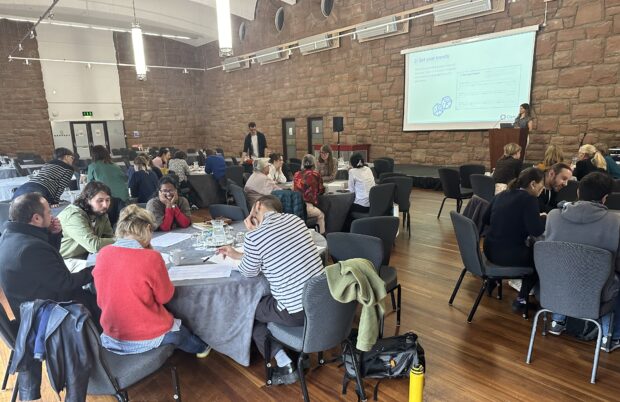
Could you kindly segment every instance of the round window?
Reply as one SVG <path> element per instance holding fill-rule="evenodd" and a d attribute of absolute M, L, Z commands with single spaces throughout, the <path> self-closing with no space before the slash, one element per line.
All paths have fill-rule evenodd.
<path fill-rule="evenodd" d="M 277 31 L 279 32 L 282 30 L 284 23 L 284 11 L 283 7 L 281 7 L 276 11 L 275 18 L 275 26 Z"/>
<path fill-rule="evenodd" d="M 246 33 L 246 29 L 245 22 L 241 22 L 238 33 L 239 39 L 241 41 L 243 41 L 245 37 Z"/>
<path fill-rule="evenodd" d="M 333 0 L 321 0 L 321 11 L 324 16 L 327 17 L 331 14 L 333 7 Z"/>

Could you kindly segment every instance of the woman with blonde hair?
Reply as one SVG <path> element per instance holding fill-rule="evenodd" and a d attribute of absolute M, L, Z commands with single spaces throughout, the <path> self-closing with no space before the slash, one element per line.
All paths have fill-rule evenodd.
<path fill-rule="evenodd" d="M 589 173 L 597 171 L 607 172 L 607 164 L 602 154 L 591 144 L 585 144 L 579 148 L 578 155 L 578 159 L 573 174 L 578 180 L 580 180 Z"/>
<path fill-rule="evenodd" d="M 558 146 L 554 144 L 550 144 L 547 148 L 545 152 L 543 161 L 536 165 L 537 168 L 544 171 L 557 163 L 562 163 L 564 160 L 564 155 L 562 149 Z"/>
<path fill-rule="evenodd" d="M 316 167 L 320 174 L 324 182 L 334 181 L 337 173 L 338 164 L 336 160 L 333 156 L 333 152 L 330 146 L 325 144 L 321 147 L 319 156 L 316 162 Z"/>
<path fill-rule="evenodd" d="M 501 184 L 507 184 L 518 177 L 522 169 L 522 163 L 520 159 L 521 155 L 521 147 L 515 143 L 509 143 L 504 146 L 504 155 L 496 162 L 496 167 L 493 173 L 493 177 L 496 183 Z"/>
<path fill-rule="evenodd" d="M 174 318 L 165 306 L 174 296 L 174 286 L 170 280 L 164 261 L 160 253 L 152 249 L 151 243 L 155 222 L 153 215 L 148 211 L 133 204 L 123 209 L 116 227 L 116 243 L 102 248 L 97 257 L 96 265 L 92 273 L 97 291 L 97 302 L 102 311 L 101 324 L 104 332 L 101 336 L 102 346 L 117 354 L 132 354 L 143 353 L 166 344 L 172 344 L 185 352 L 195 354 L 200 358 L 206 357 L 212 348 L 181 324 L 181 320 Z"/>
<path fill-rule="evenodd" d="M 607 164 L 607 172 L 615 179 L 620 179 L 620 166 L 616 162 L 609 154 L 608 146 L 603 143 L 597 143 L 593 145 L 601 154 L 604 158 Z"/>

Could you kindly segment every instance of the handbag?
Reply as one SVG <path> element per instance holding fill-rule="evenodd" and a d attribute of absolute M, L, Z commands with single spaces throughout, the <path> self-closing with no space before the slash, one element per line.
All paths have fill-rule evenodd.
<path fill-rule="evenodd" d="M 348 381 L 356 379 L 355 369 L 353 365 L 353 358 L 357 364 L 361 378 L 370 378 L 379 379 L 373 390 L 373 399 L 377 401 L 378 389 L 381 380 L 393 378 L 407 378 L 414 367 L 425 370 L 425 357 L 424 350 L 418 341 L 418 336 L 412 332 L 408 332 L 402 335 L 378 339 L 370 351 L 362 352 L 356 349 L 352 345 L 356 344 L 357 334 L 354 330 L 343 348 L 342 359 L 345 370 L 343 381 L 343 394 L 345 394 Z"/>

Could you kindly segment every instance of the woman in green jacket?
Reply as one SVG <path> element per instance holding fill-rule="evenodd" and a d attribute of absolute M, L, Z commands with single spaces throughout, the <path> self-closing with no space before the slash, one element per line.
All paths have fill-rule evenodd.
<path fill-rule="evenodd" d="M 93 147 L 92 151 L 93 163 L 89 164 L 88 169 L 88 181 L 98 181 L 107 185 L 111 189 L 112 197 L 122 200 L 125 204 L 129 197 L 128 186 L 128 181 L 127 177 L 120 167 L 112 162 L 110 154 L 104 146 L 98 145 Z"/>

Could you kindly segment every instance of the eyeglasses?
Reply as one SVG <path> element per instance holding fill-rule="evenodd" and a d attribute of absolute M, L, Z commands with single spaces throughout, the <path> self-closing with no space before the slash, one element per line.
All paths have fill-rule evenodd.
<path fill-rule="evenodd" d="M 167 194 L 173 194 L 177 192 L 176 190 L 159 190 L 160 193 Z"/>

